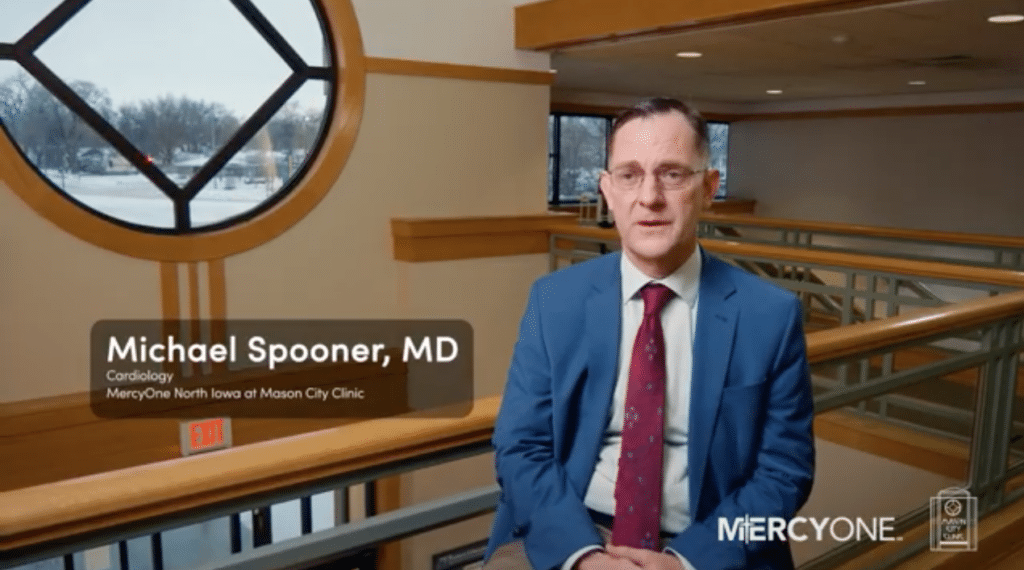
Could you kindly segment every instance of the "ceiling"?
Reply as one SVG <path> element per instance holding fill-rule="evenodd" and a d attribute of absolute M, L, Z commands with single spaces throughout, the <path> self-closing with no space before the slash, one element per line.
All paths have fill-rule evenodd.
<path fill-rule="evenodd" d="M 1024 23 L 989 24 L 988 16 L 1007 13 L 1024 14 L 1024 0 L 945 0 L 905 2 L 886 6 L 651 36 L 605 41 L 555 50 L 552 54 L 552 68 L 556 69 L 555 92 L 594 92 L 632 96 L 669 95 L 691 99 L 735 103 L 760 103 L 785 100 L 973 91 L 1024 90 Z M 679 58 L 675 54 L 681 51 L 701 51 L 701 58 Z M 766 94 L 769 89 L 783 90 L 781 94 Z M 909 85 L 909 81 L 925 81 L 925 85 Z"/>

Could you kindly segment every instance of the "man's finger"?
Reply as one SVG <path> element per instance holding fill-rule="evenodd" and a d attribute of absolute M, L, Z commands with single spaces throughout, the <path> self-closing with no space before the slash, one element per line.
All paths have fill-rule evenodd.
<path fill-rule="evenodd" d="M 638 563 L 643 563 L 653 551 L 625 546 L 619 546 L 610 544 L 606 546 L 606 550 L 611 554 L 629 559 Z"/>

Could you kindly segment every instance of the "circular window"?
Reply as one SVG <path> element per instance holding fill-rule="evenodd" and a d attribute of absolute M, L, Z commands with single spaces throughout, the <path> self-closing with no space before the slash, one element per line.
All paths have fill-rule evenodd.
<path fill-rule="evenodd" d="M 351 148 L 362 109 L 364 70 L 359 33 L 349 0 L 81 0 L 14 2 L 0 24 L 0 120 L 9 140 L 0 140 L 1 178 L 41 214 L 68 231 L 98 245 L 136 257 L 180 261 L 220 257 L 258 245 L 282 233 L 316 205 L 336 179 Z"/>

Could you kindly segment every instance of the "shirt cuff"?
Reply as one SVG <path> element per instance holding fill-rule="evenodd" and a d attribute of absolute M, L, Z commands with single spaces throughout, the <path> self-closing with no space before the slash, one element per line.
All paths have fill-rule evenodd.
<path fill-rule="evenodd" d="M 582 548 L 571 555 L 561 567 L 561 570 L 573 570 L 574 565 L 587 553 L 598 550 L 603 550 L 603 548 L 597 545 L 590 545 Z M 685 570 L 692 570 L 694 569 L 688 568 Z"/>
<path fill-rule="evenodd" d="M 672 554 L 677 557 L 681 564 L 684 570 L 696 570 L 696 568 L 684 557 L 672 548 L 665 548 L 664 550 Z"/>

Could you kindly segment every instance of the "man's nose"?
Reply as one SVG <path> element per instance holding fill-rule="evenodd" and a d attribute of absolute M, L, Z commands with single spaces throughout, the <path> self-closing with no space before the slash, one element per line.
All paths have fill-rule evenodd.
<path fill-rule="evenodd" d="M 637 200 L 647 206 L 661 204 L 664 200 L 664 193 L 658 182 L 658 177 L 653 173 L 649 172 L 644 175 L 640 186 L 637 191 L 638 193 Z"/>

